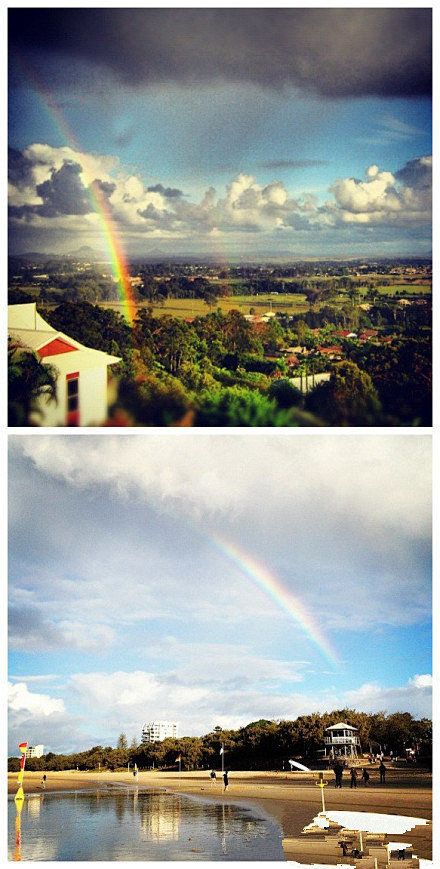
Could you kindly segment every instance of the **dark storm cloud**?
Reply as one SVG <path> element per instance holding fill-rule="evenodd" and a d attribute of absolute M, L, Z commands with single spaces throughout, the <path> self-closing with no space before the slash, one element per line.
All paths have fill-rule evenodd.
<path fill-rule="evenodd" d="M 323 160 L 301 159 L 303 160 L 287 159 L 281 159 L 279 160 L 272 160 L 259 164 L 259 168 L 272 170 L 273 169 L 278 169 L 320 167 L 318 166 L 328 165 L 328 161 Z"/>
<path fill-rule="evenodd" d="M 122 82 L 134 86 L 171 81 L 184 84 L 222 80 L 271 87 L 294 86 L 329 97 L 365 96 L 419 96 L 431 93 L 431 10 L 427 8 L 227 9 L 95 8 L 49 9 L 16 8 L 9 10 L 11 58 L 16 52 L 38 58 L 40 75 L 47 77 L 47 61 L 51 55 L 50 74 L 67 85 L 72 78 L 72 68 L 61 58 L 80 59 L 88 64 L 105 66 Z"/>
<path fill-rule="evenodd" d="M 51 178 L 37 186 L 37 193 L 43 200 L 43 205 L 39 206 L 39 214 L 46 216 L 53 216 L 61 214 L 79 215 L 89 213 L 92 209 L 86 189 L 80 180 L 81 165 L 66 160 L 59 170 L 52 170 Z"/>
<path fill-rule="evenodd" d="M 183 195 L 182 191 L 176 188 L 166 188 L 161 184 L 159 183 L 155 185 L 148 187 L 147 190 L 149 192 L 156 192 L 161 193 L 164 197 L 169 198 L 179 198 Z"/>
<path fill-rule="evenodd" d="M 11 205 L 9 212 L 12 217 L 21 218 L 28 218 L 34 215 L 51 218 L 60 215 L 82 215 L 90 213 L 92 209 L 89 195 L 80 178 L 81 166 L 71 161 L 65 161 L 59 170 L 53 168 L 49 179 L 35 186 L 36 193 L 43 202 L 39 204 L 28 204 L 17 206 Z M 10 161 L 9 166 L 10 182 L 14 176 L 16 188 L 22 188 L 32 181 L 31 169 L 33 164 L 25 155 L 12 148 L 9 154 Z M 113 185 L 101 185 L 111 188 Z M 109 189 L 109 194 L 113 191 Z"/>
<path fill-rule="evenodd" d="M 96 179 L 92 182 L 91 189 L 94 190 L 96 186 L 104 195 L 108 200 L 116 188 L 116 184 L 112 182 L 104 182 L 100 179 Z"/>
<path fill-rule="evenodd" d="M 431 157 L 422 157 L 410 161 L 401 169 L 396 172 L 396 178 L 405 185 L 413 188 L 431 190 L 432 182 L 432 161 Z"/>
<path fill-rule="evenodd" d="M 20 150 L 12 148 L 8 148 L 8 179 L 11 184 L 17 187 L 27 186 L 25 185 L 32 183 L 33 179 L 32 171 L 33 165 L 32 161 L 24 154 Z"/>

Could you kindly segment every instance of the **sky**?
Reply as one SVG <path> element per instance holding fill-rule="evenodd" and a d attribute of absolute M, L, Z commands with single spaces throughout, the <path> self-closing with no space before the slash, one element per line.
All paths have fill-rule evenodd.
<path fill-rule="evenodd" d="M 334 258 L 431 255 L 431 8 L 184 8 L 10 8 L 9 13 L 9 243 L 11 254 L 32 251 L 70 253 L 86 245 L 108 258 L 108 219 L 112 221 L 127 257 L 160 254 L 211 256 L 223 262 L 233 257 Z"/>
<path fill-rule="evenodd" d="M 367 712 L 409 711 L 415 718 L 431 717 L 431 437 L 423 434 L 228 434 L 195 434 L 186 429 L 184 434 L 17 434 L 9 436 L 9 755 L 17 755 L 20 741 L 44 745 L 45 752 L 68 753 L 99 745 L 115 747 L 121 733 L 140 742 L 143 724 L 162 719 L 177 722 L 179 736 L 202 736 L 218 726 L 234 729 L 260 719 L 292 720 L 301 715 L 347 708 Z"/>

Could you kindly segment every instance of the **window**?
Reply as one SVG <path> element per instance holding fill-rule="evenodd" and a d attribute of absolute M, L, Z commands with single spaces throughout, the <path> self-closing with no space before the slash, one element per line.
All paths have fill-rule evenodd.
<path fill-rule="evenodd" d="M 68 374 L 66 378 L 67 394 L 67 405 L 66 422 L 68 426 L 79 426 L 79 372 Z"/>

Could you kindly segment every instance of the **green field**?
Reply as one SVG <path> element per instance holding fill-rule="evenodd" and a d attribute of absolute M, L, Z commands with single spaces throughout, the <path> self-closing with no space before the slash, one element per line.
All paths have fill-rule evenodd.
<path fill-rule="evenodd" d="M 191 319 L 195 317 L 202 317 L 213 311 L 220 309 L 224 314 L 233 309 L 238 310 L 245 315 L 251 313 L 262 314 L 270 311 L 291 314 L 303 314 L 309 310 L 309 305 L 304 294 L 277 293 L 273 294 L 268 293 L 255 296 L 231 296 L 220 298 L 210 306 L 200 299 L 167 299 L 159 304 L 153 304 L 146 301 L 138 304 L 138 308 L 152 308 L 154 316 L 168 316 L 184 319 Z M 420 295 L 431 296 L 432 289 L 430 285 L 420 284 L 395 284 L 390 286 L 378 286 L 373 290 L 379 296 L 387 296 L 391 299 L 398 298 L 405 295 Z M 318 309 L 329 303 L 332 307 L 338 307 L 350 301 L 349 294 L 339 290 L 336 299 L 334 295 L 327 301 L 324 297 L 314 309 Z M 120 302 L 99 302 L 101 307 L 122 312 L 122 306 Z M 361 300 L 367 293 L 367 288 L 360 288 L 358 299 Z"/>
<path fill-rule="evenodd" d="M 402 295 L 422 295 L 431 296 L 432 292 L 432 286 L 423 284 L 396 284 L 391 286 L 378 286 L 374 289 L 380 294 L 399 297 Z"/>
<path fill-rule="evenodd" d="M 214 304 L 210 306 L 200 299 L 166 299 L 163 303 L 155 304 L 144 302 L 139 304 L 138 308 L 152 308 L 154 316 L 170 316 L 183 319 L 204 316 L 219 309 L 225 314 L 231 310 L 239 310 L 242 314 L 247 315 L 252 311 L 262 314 L 270 311 L 293 314 L 303 313 L 310 309 L 303 295 L 281 294 L 274 296 L 268 294 L 256 296 L 232 296 L 218 299 Z M 100 307 L 122 312 L 122 306 L 120 302 L 100 302 Z"/>

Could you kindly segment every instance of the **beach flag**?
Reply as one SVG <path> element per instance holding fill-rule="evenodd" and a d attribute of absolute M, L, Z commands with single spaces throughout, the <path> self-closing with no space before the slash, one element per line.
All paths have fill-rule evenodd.
<path fill-rule="evenodd" d="M 27 742 L 24 742 L 19 745 L 19 748 L 23 755 L 24 754 L 25 754 L 28 744 Z"/>
<path fill-rule="evenodd" d="M 181 754 L 180 754 L 176 757 L 176 761 L 174 762 L 180 762 L 181 760 Z"/>
<path fill-rule="evenodd" d="M 220 749 L 219 755 L 220 754 L 221 756 L 224 752 L 224 748 L 223 745 Z"/>

